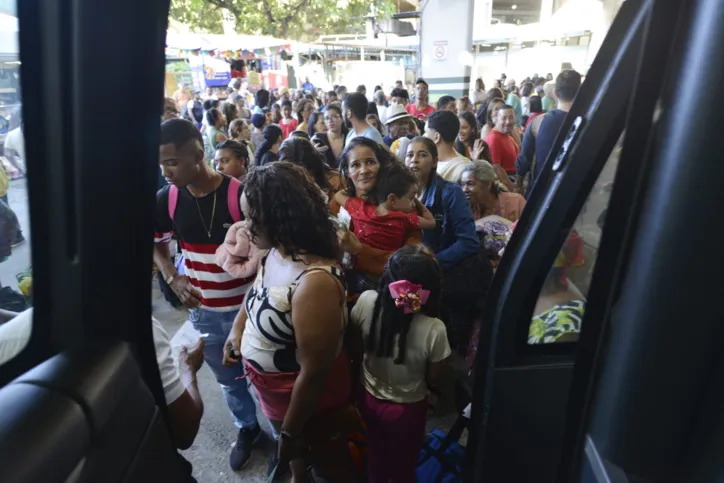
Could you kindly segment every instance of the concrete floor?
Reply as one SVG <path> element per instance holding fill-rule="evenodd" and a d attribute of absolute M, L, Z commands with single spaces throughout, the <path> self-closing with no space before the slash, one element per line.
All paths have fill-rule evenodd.
<path fill-rule="evenodd" d="M 229 453 L 236 440 L 237 432 L 219 387 L 210 371 L 204 365 L 198 375 L 199 387 L 205 406 L 204 414 L 198 436 L 190 449 L 182 453 L 193 464 L 195 476 L 200 483 L 214 483 L 237 482 L 262 483 L 266 481 L 267 462 L 275 447 L 270 436 L 269 425 L 262 413 L 258 411 L 259 420 L 266 437 L 262 438 L 247 467 L 239 472 L 233 472 L 230 468 L 228 462 Z M 16 274 L 27 269 L 31 264 L 30 256 L 31 236 L 29 229 L 29 219 L 26 184 L 25 179 L 12 181 L 8 195 L 10 205 L 17 215 L 27 242 L 15 248 L 8 260 L 0 264 L 0 280 L 2 284 L 17 287 Z M 164 326 L 170 337 L 174 337 L 187 321 L 187 311 L 172 308 L 163 298 L 157 284 L 153 282 L 153 314 Z M 453 412 L 443 409 L 446 404 L 438 404 L 437 414 L 429 418 L 428 429 L 437 428 L 447 431 L 452 425 L 456 416 Z"/>

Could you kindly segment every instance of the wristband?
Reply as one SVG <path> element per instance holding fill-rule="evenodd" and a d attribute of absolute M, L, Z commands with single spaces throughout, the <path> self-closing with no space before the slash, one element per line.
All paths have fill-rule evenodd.
<path fill-rule="evenodd" d="M 165 281 L 167 285 L 170 285 L 176 276 L 177 275 L 170 275 Z"/>

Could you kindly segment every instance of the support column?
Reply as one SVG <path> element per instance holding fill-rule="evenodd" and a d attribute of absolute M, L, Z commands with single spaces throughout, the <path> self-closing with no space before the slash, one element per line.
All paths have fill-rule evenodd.
<path fill-rule="evenodd" d="M 601 46 L 610 27 L 620 7 L 624 0 L 602 0 L 602 8 L 601 17 L 599 21 L 599 25 L 593 33 L 589 46 L 587 57 L 587 61 L 588 67 L 592 63 Z"/>
<path fill-rule="evenodd" d="M 429 84 L 431 104 L 443 95 L 451 95 L 457 98 L 468 94 L 470 86 L 471 68 L 474 58 L 472 52 L 472 34 L 474 10 L 474 0 L 427 0 L 423 5 L 419 30 L 421 64 L 420 73 Z"/>

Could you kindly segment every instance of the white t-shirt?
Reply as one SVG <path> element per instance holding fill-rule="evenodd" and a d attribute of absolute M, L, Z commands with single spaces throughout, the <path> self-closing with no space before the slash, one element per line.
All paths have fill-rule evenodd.
<path fill-rule="evenodd" d="M 184 393 L 185 388 L 180 378 L 179 370 L 174 362 L 170 342 L 168 335 L 157 319 L 152 318 L 153 336 L 157 360 L 163 388 L 167 405 L 170 404 L 180 397 Z"/>
<path fill-rule="evenodd" d="M 381 358 L 365 353 L 363 368 L 363 380 L 366 390 L 375 398 L 398 403 L 413 403 L 426 399 L 428 387 L 425 379 L 429 362 L 439 362 L 447 358 L 451 353 L 445 326 L 441 320 L 418 313 L 413 318 L 407 336 L 406 352 L 403 364 L 395 364 L 394 361 L 399 343 L 395 342 L 395 356 L 388 358 Z M 351 322 L 361 327 L 365 340 L 370 331 L 375 302 L 378 295 L 376 291 L 366 291 L 359 298 L 351 313 Z"/>
<path fill-rule="evenodd" d="M 457 156 L 457 157 L 444 161 L 439 161 L 437 167 L 437 174 L 446 180 L 454 183 L 459 184 L 464 170 L 472 161 L 462 156 Z"/>
<path fill-rule="evenodd" d="M 477 91 L 474 86 L 470 90 L 469 94 L 469 98 L 473 105 L 484 102 L 487 96 L 487 94 L 485 90 Z"/>
<path fill-rule="evenodd" d="M 10 131 L 6 137 L 4 145 L 5 150 L 11 149 L 15 151 L 18 155 L 21 161 L 24 162 L 25 160 L 25 147 L 24 136 L 21 128 L 19 127 Z"/>
<path fill-rule="evenodd" d="M 371 139 L 375 141 L 379 144 L 384 146 L 385 144 L 383 138 L 379 132 L 375 127 L 369 126 L 362 134 L 358 135 L 354 129 L 351 129 L 346 138 L 345 144 L 347 144 L 356 137 L 365 137 Z"/>

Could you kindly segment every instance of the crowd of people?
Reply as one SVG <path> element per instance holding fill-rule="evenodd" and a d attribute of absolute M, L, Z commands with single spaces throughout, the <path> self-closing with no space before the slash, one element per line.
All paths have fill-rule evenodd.
<path fill-rule="evenodd" d="M 192 326 L 205 335 L 204 343 L 184 354 L 185 388 L 170 382 L 169 407 L 185 393 L 183 406 L 194 422 L 173 433 L 180 448 L 190 445 L 203 408 L 194 376 L 203 359 L 219 382 L 239 433 L 229 458 L 235 471 L 245 466 L 261 433 L 251 387 L 279 445 L 268 468 L 276 477 L 291 472 L 296 482 L 307 481 L 310 470 L 330 481 L 412 482 L 424 438 L 428 395 L 444 379 L 448 359 L 474 353 L 476 316 L 498 262 L 582 81 L 579 73 L 565 69 L 555 80 L 534 76 L 519 84 L 504 77 L 488 92 L 480 79 L 465 97 L 442 96 L 433 106 L 425 79 L 415 81 L 414 103 L 400 82 L 388 95 L 377 86 L 369 99 L 363 85 L 349 93 L 343 85 L 322 93 L 307 81 L 305 90 L 257 91 L 251 105 L 238 82 L 230 86 L 227 101 L 206 98 L 197 113 L 196 100 L 178 95 L 166 99 L 162 116 L 154 260 L 162 288 L 171 302 L 188 308 Z M 581 255 L 573 241 L 561 254 L 545 286 L 550 304 L 539 300 L 528 343 L 550 343 L 575 338 L 581 323 L 574 315 L 583 310 L 582 296 L 566 284 L 565 269 Z M 175 239 L 181 254 L 174 262 L 168 246 Z"/>

